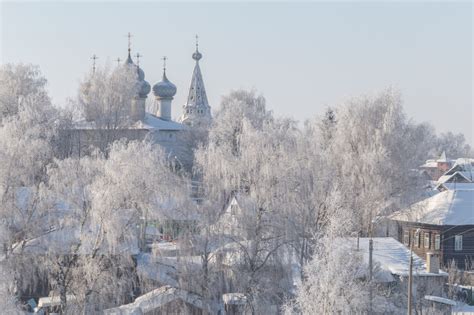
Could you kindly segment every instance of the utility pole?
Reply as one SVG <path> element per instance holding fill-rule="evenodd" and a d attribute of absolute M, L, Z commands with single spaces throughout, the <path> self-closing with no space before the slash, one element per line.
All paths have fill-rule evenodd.
<path fill-rule="evenodd" d="M 409 274 L 408 293 L 408 315 L 412 315 L 412 292 L 413 272 L 413 246 L 414 240 L 419 234 L 419 229 L 417 229 L 414 234 L 414 235 L 413 239 L 409 238 L 410 244 L 410 251 L 409 270 Z"/>
<path fill-rule="evenodd" d="M 373 312 L 372 311 L 373 305 L 372 307 L 373 299 L 373 289 L 372 285 L 373 269 L 373 259 L 372 261 L 373 253 L 373 242 L 372 238 L 370 238 L 369 243 L 369 315 L 372 315 Z"/>
<path fill-rule="evenodd" d="M 357 234 L 357 251 L 359 251 L 360 247 L 360 230 Z"/>
<path fill-rule="evenodd" d="M 410 253 L 409 270 L 409 274 L 408 293 L 408 315 L 412 315 L 412 283 L 413 255 L 413 241 L 411 240 L 412 241 L 410 245 Z"/>

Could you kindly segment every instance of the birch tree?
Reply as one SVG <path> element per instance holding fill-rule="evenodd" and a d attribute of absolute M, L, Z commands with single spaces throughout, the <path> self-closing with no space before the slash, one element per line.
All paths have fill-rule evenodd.
<path fill-rule="evenodd" d="M 414 200 L 421 191 L 420 179 L 414 171 L 421 163 L 422 157 L 427 155 L 427 148 L 423 144 L 423 138 L 418 138 L 417 126 L 408 121 L 402 109 L 402 101 L 399 92 L 389 89 L 374 96 L 369 96 L 351 99 L 339 109 L 337 113 L 338 121 L 332 145 L 328 150 L 330 155 L 334 157 L 344 157 L 331 159 L 335 163 L 336 175 L 345 194 L 347 202 L 346 206 L 359 220 L 356 229 L 361 231 L 368 235 L 372 232 L 372 222 L 377 215 L 389 213 Z"/>
<path fill-rule="evenodd" d="M 47 81 L 40 71 L 38 66 L 23 64 L 5 64 L 0 66 L 0 118 L 16 115 L 21 108 L 34 106 L 37 109 L 43 109 L 44 104 L 49 104 L 50 100 L 46 90 L 46 85 Z"/>
<path fill-rule="evenodd" d="M 230 247 L 235 249 L 236 263 L 231 268 L 235 275 L 234 288 L 246 294 L 254 310 L 258 313 L 258 306 L 273 304 L 281 287 L 268 285 L 269 275 L 276 275 L 272 270 L 282 270 L 278 255 L 287 241 L 281 205 L 286 189 L 286 181 L 283 177 L 282 169 L 288 165 L 284 163 L 295 145 L 294 133 L 296 129 L 294 123 L 288 120 L 275 120 L 265 108 L 264 98 L 255 96 L 253 92 L 238 91 L 225 98 L 220 111 L 216 114 L 215 123 L 210 132 L 209 146 L 197 153 L 197 160 L 206 190 L 213 201 L 222 204 L 231 193 L 238 194 L 249 201 L 243 207 L 243 214 L 238 220 L 241 231 L 226 236 L 231 242 Z"/>
<path fill-rule="evenodd" d="M 52 106 L 45 89 L 46 81 L 37 67 L 26 65 L 3 65 L 0 69 L 0 76 L 2 83 L 0 90 L 0 103 L 2 107 L 2 118 L 0 126 L 0 235 L 2 268 L 4 273 L 9 273 L 11 282 L 4 285 L 13 289 L 14 294 L 20 294 L 34 291 L 37 285 L 41 285 L 30 256 L 23 252 L 27 243 L 50 233 L 50 210 L 43 204 L 44 182 L 47 178 L 46 168 L 53 158 L 53 148 L 51 143 L 56 136 L 59 116 L 57 110 Z"/>
<path fill-rule="evenodd" d="M 106 67 L 98 67 L 95 72 L 87 74 L 80 84 L 78 93 L 77 102 L 78 107 L 82 110 L 83 115 L 86 120 L 94 123 L 97 128 L 106 129 L 119 129 L 127 126 L 131 123 L 130 118 L 130 113 L 132 101 L 137 94 L 139 86 L 137 82 L 137 71 L 135 67 L 124 66 L 120 66 L 113 69 Z"/>

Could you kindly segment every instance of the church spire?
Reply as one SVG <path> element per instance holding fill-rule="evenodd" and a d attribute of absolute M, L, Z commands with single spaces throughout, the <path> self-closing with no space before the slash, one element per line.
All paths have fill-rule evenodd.
<path fill-rule="evenodd" d="M 196 34 L 196 49 L 192 56 L 192 57 L 196 62 L 193 73 L 189 90 L 187 101 L 184 107 L 184 111 L 180 121 L 188 125 L 209 124 L 211 119 L 211 111 L 209 106 L 206 92 L 199 63 L 199 60 L 202 59 L 202 55 L 199 51 L 198 37 Z"/>

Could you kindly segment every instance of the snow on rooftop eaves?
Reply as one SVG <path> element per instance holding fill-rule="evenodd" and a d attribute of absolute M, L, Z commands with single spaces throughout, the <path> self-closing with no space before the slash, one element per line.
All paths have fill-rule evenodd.
<path fill-rule="evenodd" d="M 436 168 L 438 167 L 438 163 L 434 160 L 427 160 L 424 164 L 419 167 L 422 168 Z"/>
<path fill-rule="evenodd" d="M 469 174 L 465 172 L 456 171 L 455 173 L 451 174 L 447 174 L 443 175 L 438 179 L 437 183 L 441 184 L 444 183 L 456 182 L 457 183 L 466 183 L 473 182 L 469 179 L 473 177 Z"/>
<path fill-rule="evenodd" d="M 425 295 L 427 296 L 423 297 L 427 300 L 435 302 L 444 304 L 446 305 L 455 306 L 457 305 L 456 301 L 449 299 L 441 297 L 429 295 Z"/>
<path fill-rule="evenodd" d="M 418 202 L 406 209 L 398 211 L 388 217 L 390 219 L 398 221 L 415 222 L 424 224 L 439 225 L 474 225 L 474 190 L 465 190 L 458 189 L 454 190 L 447 190 L 439 193 L 434 196 Z"/>
<path fill-rule="evenodd" d="M 474 183 L 460 183 L 452 182 L 449 182 L 445 183 L 441 183 L 436 186 L 435 189 L 440 191 L 449 190 L 474 190 Z"/>
<path fill-rule="evenodd" d="M 460 173 L 461 174 L 466 178 L 471 180 L 472 182 L 474 179 L 474 169 L 473 165 L 474 163 L 474 159 L 464 158 L 459 158 L 461 159 L 457 159 L 453 166 L 447 171 L 442 175 L 452 175 L 456 173 Z"/>

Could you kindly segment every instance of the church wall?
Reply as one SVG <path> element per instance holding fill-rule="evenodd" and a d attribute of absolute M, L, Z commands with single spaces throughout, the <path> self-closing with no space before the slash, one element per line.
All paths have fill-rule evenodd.
<path fill-rule="evenodd" d="M 152 131 L 145 129 L 126 129 L 116 130 L 94 129 L 71 129 L 61 131 L 59 143 L 61 144 L 56 151 L 56 157 L 60 158 L 88 156 L 97 148 L 102 152 L 107 152 L 110 145 L 115 141 L 122 139 L 126 139 L 130 141 L 136 140 L 141 141 L 146 138 L 150 139 L 153 143 L 160 145 L 165 151 L 169 159 L 179 160 L 178 164 L 187 170 L 191 170 L 193 158 L 192 151 L 183 131 L 173 130 L 156 130 Z"/>
<path fill-rule="evenodd" d="M 61 132 L 60 136 L 62 145 L 60 151 L 56 153 L 59 158 L 87 156 L 91 154 L 95 149 L 99 149 L 102 152 L 107 152 L 109 145 L 116 141 L 124 138 L 130 141 L 136 140 L 141 141 L 146 137 L 148 130 L 140 129 L 117 130 L 115 129 L 69 129 Z"/>

